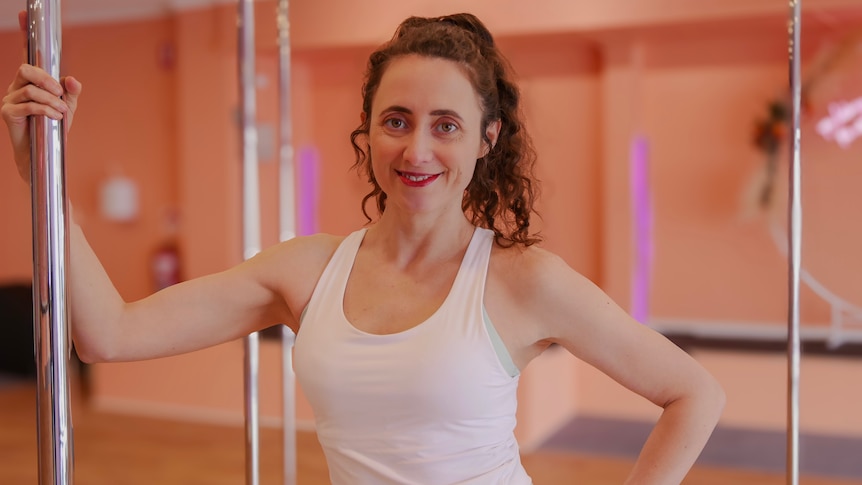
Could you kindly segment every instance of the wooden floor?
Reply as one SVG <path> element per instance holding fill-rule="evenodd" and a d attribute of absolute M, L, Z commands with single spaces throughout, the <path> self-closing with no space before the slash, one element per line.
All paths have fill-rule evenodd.
<path fill-rule="evenodd" d="M 73 402 L 75 469 L 75 483 L 85 485 L 197 485 L 240 485 L 244 483 L 244 434 L 241 428 L 194 424 L 92 412 L 78 402 Z M 35 395 L 31 385 L 26 384 L 0 392 L 0 485 L 37 484 Z M 541 452 L 523 456 L 524 465 L 537 485 L 567 484 L 588 485 L 621 484 L 631 465 L 629 461 L 603 457 Z M 685 481 L 686 485 L 779 485 L 787 483 L 783 476 L 734 470 L 696 467 Z M 329 483 L 323 455 L 314 433 L 298 433 L 298 484 L 303 485 L 321 485 Z M 281 484 L 281 434 L 278 430 L 261 429 L 261 484 Z M 862 482 L 805 477 L 800 482 L 805 485 L 862 485 Z"/>

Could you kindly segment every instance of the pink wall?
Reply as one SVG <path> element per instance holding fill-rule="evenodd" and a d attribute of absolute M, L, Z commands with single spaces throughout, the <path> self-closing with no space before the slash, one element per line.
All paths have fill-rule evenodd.
<path fill-rule="evenodd" d="M 765 164 L 765 156 L 750 144 L 755 120 L 765 115 L 767 103 L 781 94 L 787 78 L 785 42 L 770 34 L 782 28 L 776 21 L 766 28 L 736 29 L 730 38 L 723 32 L 705 32 L 683 43 L 663 36 L 650 41 L 646 49 L 646 66 L 639 80 L 643 103 L 643 128 L 652 141 L 652 181 L 655 209 L 655 262 L 653 316 L 679 319 L 777 323 L 784 324 L 786 308 L 786 259 L 769 235 L 769 216 L 786 232 L 786 182 L 776 188 L 777 203 L 773 211 L 759 213 L 749 187 Z M 837 69 L 812 89 L 811 110 L 803 122 L 804 200 L 805 211 L 804 266 L 833 290 L 852 301 L 861 288 L 855 270 L 862 267 L 857 250 L 862 234 L 851 222 L 853 216 L 843 211 L 858 199 L 852 185 L 862 174 L 862 165 L 855 163 L 862 151 L 860 142 L 843 151 L 834 143 L 824 141 L 814 130 L 815 121 L 825 114 L 828 103 L 862 96 L 860 86 L 846 83 L 847 71 Z M 830 322 L 830 308 L 806 286 L 802 295 L 802 321 L 812 327 Z M 822 30 L 815 24 L 806 31 L 806 59 L 811 60 L 822 47 L 837 43 L 848 30 Z M 842 80 L 842 87 L 827 94 L 824 82 Z M 780 181 L 786 181 L 787 154 L 782 154 Z"/>
<path fill-rule="evenodd" d="M 600 235 L 597 229 L 601 215 L 599 210 L 600 192 L 601 153 L 599 141 L 603 126 L 596 121 L 601 117 L 601 89 L 597 74 L 600 68 L 599 52 L 594 45 L 572 35 L 542 35 L 544 36 L 504 38 L 500 42 L 519 78 L 528 126 L 538 153 L 537 176 L 541 182 L 540 216 L 537 226 L 545 238 L 544 246 L 560 255 L 573 267 L 594 281 L 600 279 Z"/>
<path fill-rule="evenodd" d="M 122 294 L 128 298 L 140 298 L 150 293 L 152 288 L 147 264 L 148 254 L 164 235 L 163 214 L 165 209 L 175 205 L 177 195 L 173 131 L 174 116 L 171 103 L 173 76 L 158 66 L 159 47 L 171 37 L 168 21 L 118 23 L 109 29 L 70 29 L 65 33 L 63 71 L 74 73 L 86 86 L 81 108 L 76 117 L 67 149 L 68 191 L 75 207 L 75 213 Z M 0 257 L 0 279 L 30 279 L 30 240 L 29 191 L 18 177 L 11 163 L 11 150 L 5 135 L 0 143 L 4 159 L 0 188 L 6 209 L 0 213 L 0 225 L 3 229 Z M 141 208 L 138 220 L 130 224 L 115 224 L 102 219 L 98 209 L 98 191 L 102 182 L 112 173 L 122 173 L 138 182 Z M 0 52 L 3 73 L 10 77 L 22 60 L 20 49 L 5 49 Z M 3 46 L 21 45 L 17 34 L 3 33 Z M 136 62 L 120 62 L 124 58 Z"/>
<path fill-rule="evenodd" d="M 630 294 L 632 254 L 627 145 L 635 128 L 649 136 L 656 217 L 653 316 L 699 321 L 779 322 L 784 319 L 785 277 L 782 260 L 760 221 L 743 219 L 739 201 L 747 180 L 762 161 L 748 143 L 750 126 L 786 80 L 782 2 L 740 0 L 712 3 L 650 0 L 621 8 L 619 3 L 546 1 L 547 9 L 509 10 L 489 1 L 476 2 L 475 10 L 495 32 L 521 78 L 527 117 L 540 155 L 539 174 L 544 183 L 541 226 L 549 247 L 627 306 Z M 64 32 L 65 70 L 81 78 L 86 87 L 69 150 L 69 188 L 87 234 L 124 296 L 136 299 L 151 290 L 146 260 L 164 235 L 163 211 L 178 207 L 185 275 L 195 276 L 223 269 L 241 259 L 239 161 L 233 7 L 184 12 L 166 19 L 71 28 Z M 379 16 L 357 23 L 352 1 L 333 7 L 309 1 L 292 7 L 295 44 L 292 93 L 296 151 L 314 149 L 320 160 L 319 230 L 342 235 L 365 223 L 358 204 L 366 184 L 348 168 L 354 159 L 347 137 L 358 121 L 360 76 L 371 45 L 386 38 L 407 7 L 378 8 Z M 241 348 L 237 341 L 202 352 L 158 361 L 93 367 L 95 402 L 119 410 L 186 417 L 239 417 Z M 528 442 L 537 441 L 573 412 L 599 413 L 608 400 L 620 403 L 613 416 L 640 416 L 636 398 L 612 399 L 606 380 L 568 359 L 548 354 L 524 372 L 519 435 Z M 852 203 L 830 204 L 829 194 L 851 194 L 851 173 L 824 164 L 811 172 L 812 210 L 827 211 L 835 217 L 814 219 L 806 256 L 836 289 L 858 294 L 854 273 L 830 255 L 850 251 L 862 233 L 848 226 L 821 226 L 835 219 L 853 217 Z M 0 170 L 0 199 L 8 209 L 0 212 L 0 280 L 30 277 L 28 192 L 8 162 Z M 101 220 L 96 207 L 96 189 L 113 165 L 138 181 L 143 211 L 137 223 L 118 225 Z M 259 117 L 262 123 L 275 124 L 275 50 L 261 41 Z M 261 169 L 265 245 L 276 241 L 275 162 L 264 158 Z M 742 390 L 730 396 L 733 423 L 754 424 L 763 415 Z M 730 388 L 740 376 L 732 354 L 708 361 Z M 813 294 L 805 293 L 805 323 L 818 325 L 827 317 L 827 309 Z M 279 375 L 264 375 L 265 414 L 277 410 Z M 12 73 L 20 60 L 19 49 L 0 49 L 0 72 Z M 851 2 L 822 1 L 810 4 L 842 13 Z M 444 2 L 413 13 L 436 14 L 455 7 Z M 165 66 L 159 58 L 166 47 L 176 54 L 177 65 Z M 829 39 L 814 19 L 811 40 Z M 816 153 L 835 157 L 833 147 L 811 144 Z M 812 429 L 834 431 L 832 424 L 809 420 Z M 2 46 L 17 45 L 14 34 L 1 33 Z M 311 412 L 301 400 L 299 417 L 308 420 Z M 813 375 L 818 379 L 833 371 L 822 365 Z M 275 362 L 274 349 L 266 345 L 266 362 Z M 0 152 L 10 153 L 7 140 L 0 136 Z M 644 55 L 638 70 L 635 52 Z"/>
<path fill-rule="evenodd" d="M 606 0 L 599 2 L 588 0 L 538 0 L 531 2 L 506 2 L 504 8 L 497 0 L 472 0 L 466 10 L 464 2 L 457 0 L 440 0 L 433 2 L 394 2 L 383 0 L 356 2 L 331 0 L 314 2 L 298 2 L 291 5 L 291 28 L 296 47 L 328 47 L 350 45 L 375 45 L 389 38 L 394 25 L 410 15 L 432 16 L 467 10 L 477 15 L 493 28 L 498 37 L 571 32 L 582 34 L 605 34 L 609 32 L 632 32 L 637 29 L 708 23 L 720 20 L 747 22 L 755 19 L 787 17 L 787 3 L 775 0 L 726 0 L 719 2 L 693 2 L 686 0 Z M 859 17 L 857 0 L 809 0 L 804 3 L 805 11 L 817 15 L 827 14 L 827 18 Z"/>

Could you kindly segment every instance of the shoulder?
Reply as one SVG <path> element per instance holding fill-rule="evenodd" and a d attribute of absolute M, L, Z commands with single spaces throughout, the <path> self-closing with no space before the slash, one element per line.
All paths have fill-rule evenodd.
<path fill-rule="evenodd" d="M 313 263 L 328 262 L 332 255 L 346 237 L 320 233 L 313 235 L 296 237 L 280 243 L 274 247 L 274 252 L 283 257 L 289 257 L 295 259 L 308 260 Z"/>
<path fill-rule="evenodd" d="M 595 308 L 610 304 L 610 299 L 590 280 L 573 269 L 558 255 L 537 246 L 504 248 L 494 247 L 489 268 L 486 290 L 495 296 L 494 301 L 508 313 L 519 316 L 519 324 L 530 328 L 521 331 L 528 331 L 532 339 L 539 340 L 557 341 L 562 329 L 590 321 Z"/>
<path fill-rule="evenodd" d="M 326 264 L 345 237 L 326 234 L 316 234 L 316 235 L 296 237 L 279 243 L 266 249 L 250 260 L 262 264 L 269 268 L 279 268 L 281 264 L 272 265 L 272 263 L 289 264 L 293 271 L 305 269 L 312 270 L 316 267 Z"/>
<path fill-rule="evenodd" d="M 489 266 L 489 278 L 502 287 L 512 292 L 528 297 L 533 294 L 537 296 L 545 293 L 565 281 L 578 280 L 584 278 L 576 272 L 558 255 L 535 245 L 527 247 L 517 246 L 506 248 L 494 245 Z"/>
<path fill-rule="evenodd" d="M 534 358 L 543 352 L 550 344 L 559 342 L 560 326 L 571 320 L 577 312 L 577 301 L 583 302 L 590 292 L 580 289 L 589 281 L 574 270 L 558 255 L 535 245 L 527 247 L 517 246 L 506 248 L 494 245 L 491 252 L 484 300 L 488 314 L 519 368 L 523 369 Z"/>
<path fill-rule="evenodd" d="M 296 237 L 269 247 L 243 264 L 256 274 L 256 278 L 273 292 L 281 296 L 298 324 L 298 317 L 307 304 L 320 278 L 333 255 L 345 237 L 326 234 Z"/>

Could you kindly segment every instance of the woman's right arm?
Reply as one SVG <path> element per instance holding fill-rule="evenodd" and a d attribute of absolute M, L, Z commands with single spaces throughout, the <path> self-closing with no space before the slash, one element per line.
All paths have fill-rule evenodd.
<path fill-rule="evenodd" d="M 80 227 L 72 220 L 70 226 L 70 270 L 68 274 L 73 338 L 80 357 L 86 361 L 113 361 L 146 359 L 178 354 L 229 341 L 275 324 L 284 323 L 296 328 L 297 318 L 291 308 L 301 308 L 311 292 L 321 261 L 325 262 L 330 245 L 316 238 L 304 238 L 280 244 L 229 270 L 175 285 L 139 301 L 128 303 L 123 300 L 88 243 Z M 64 118 L 69 129 L 82 85 L 70 76 L 59 82 L 42 70 L 32 66 L 22 65 L 3 100 L 2 116 L 7 125 L 19 174 L 29 182 L 30 164 L 29 116 L 44 115 L 54 119 Z"/>
<path fill-rule="evenodd" d="M 276 324 L 288 324 L 296 330 L 296 321 L 288 305 L 286 295 L 292 293 L 289 287 L 296 288 L 289 277 L 284 276 L 284 268 L 294 266 L 289 261 L 298 261 L 296 255 L 303 252 L 302 246 L 310 246 L 309 240 L 290 241 L 271 248 L 228 270 L 183 282 L 164 289 L 141 300 L 127 303 L 121 297 L 77 224 L 71 224 L 71 234 L 69 283 L 71 300 L 72 334 L 78 354 L 86 362 L 126 361 L 156 358 L 189 352 L 236 339 Z"/>

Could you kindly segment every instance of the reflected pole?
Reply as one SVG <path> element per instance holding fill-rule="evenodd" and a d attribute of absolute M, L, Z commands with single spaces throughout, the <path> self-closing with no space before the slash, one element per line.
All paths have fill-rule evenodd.
<path fill-rule="evenodd" d="M 260 228 L 259 182 L 258 161 L 258 137 L 256 117 L 256 86 L 254 0 L 240 0 L 238 6 L 238 51 L 241 110 L 241 118 L 243 198 L 242 217 L 243 231 L 243 256 L 247 261 L 259 252 L 261 247 Z M 244 338 L 244 401 L 246 444 L 245 456 L 246 460 L 246 485 L 260 485 L 259 392 L 259 334 L 256 332 Z"/>
<path fill-rule="evenodd" d="M 31 116 L 30 121 L 31 145 L 31 177 L 33 256 L 34 351 L 37 370 L 37 415 L 38 479 L 40 485 L 66 485 L 72 483 L 73 449 L 68 371 L 70 347 L 69 316 L 67 303 L 68 217 L 68 204 L 65 186 L 64 155 L 64 123 L 44 116 Z M 60 0 L 29 0 L 27 4 L 28 63 L 43 69 L 56 79 L 60 80 L 61 38 Z"/>
<path fill-rule="evenodd" d="M 799 389 L 801 352 L 800 335 L 800 301 L 802 208 L 801 203 L 801 161 L 800 152 L 801 132 L 800 125 L 801 103 L 800 35 L 801 27 L 801 0 L 790 0 L 788 28 L 789 36 L 789 78 L 791 97 L 791 124 L 790 149 L 788 234 L 789 246 L 788 258 L 789 268 L 788 352 L 787 441 L 786 477 L 788 485 L 799 485 Z"/>
<path fill-rule="evenodd" d="M 295 171 L 292 129 L 291 98 L 291 59 L 289 17 L 289 0 L 279 0 L 276 12 L 278 36 L 279 68 L 279 193 L 279 241 L 285 241 L 296 237 L 295 182 Z M 281 341 L 282 360 L 283 436 L 283 477 L 285 485 L 297 485 L 295 380 L 292 357 L 296 334 L 287 326 L 282 324 Z"/>

